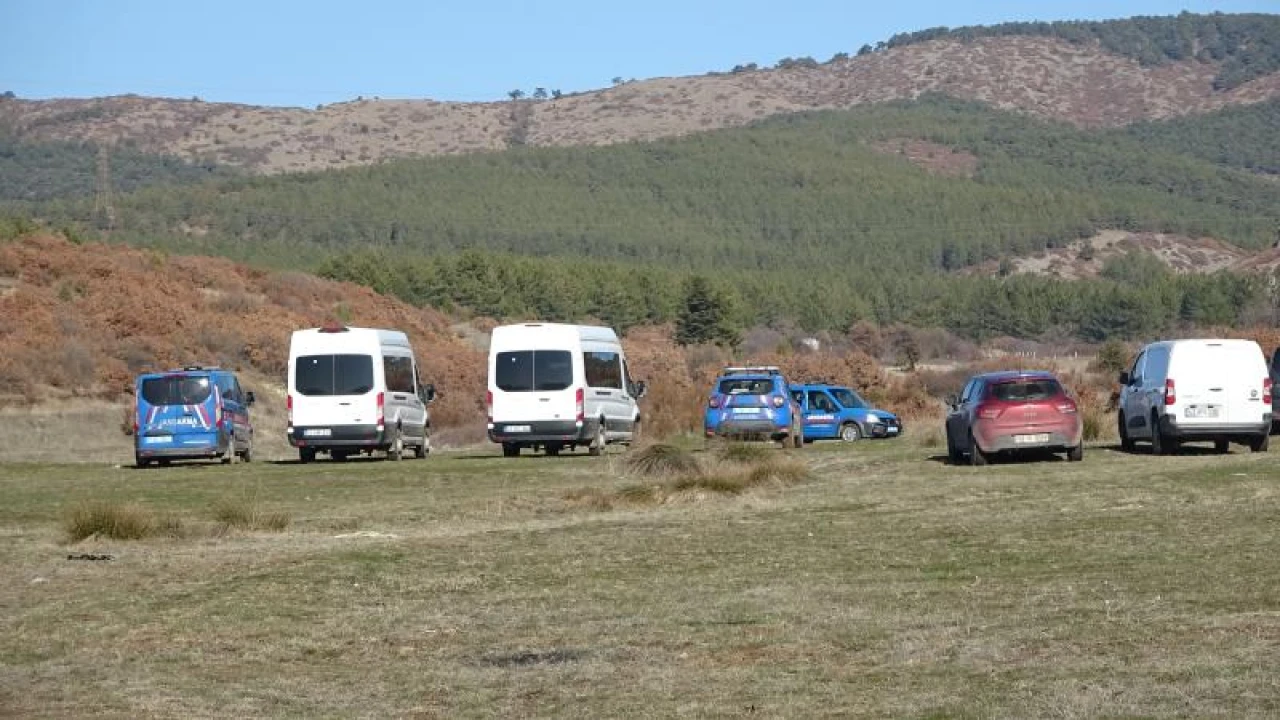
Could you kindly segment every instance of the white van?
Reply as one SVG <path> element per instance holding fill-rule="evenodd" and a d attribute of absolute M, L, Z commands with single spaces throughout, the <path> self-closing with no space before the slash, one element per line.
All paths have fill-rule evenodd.
<path fill-rule="evenodd" d="M 399 460 L 407 447 L 419 458 L 425 457 L 430 448 L 430 425 L 427 405 L 435 396 L 434 386 L 420 382 L 414 353 L 404 332 L 332 325 L 292 333 L 288 369 L 288 441 L 298 449 L 301 462 L 313 461 L 320 451 L 339 461 L 357 453 L 385 452 L 388 459 Z"/>
<path fill-rule="evenodd" d="M 1272 420 L 1272 382 L 1262 350 L 1255 341 L 1229 339 L 1195 339 L 1157 342 L 1144 346 L 1129 371 L 1120 374 L 1119 429 L 1122 447 L 1131 451 L 1136 439 L 1150 442 L 1154 454 L 1174 453 L 1182 441 L 1213 441 L 1218 452 L 1227 452 L 1229 442 L 1246 444 L 1255 452 L 1267 450 Z"/>
<path fill-rule="evenodd" d="M 607 443 L 630 443 L 637 435 L 641 418 L 636 399 L 644 395 L 644 383 L 631 381 L 624 353 L 614 329 L 606 327 L 543 323 L 529 323 L 494 327 L 489 348 L 487 403 L 489 439 L 502 445 L 504 456 L 514 457 L 524 448 L 542 448 L 549 455 L 556 455 L 564 448 L 587 447 L 591 455 L 600 455 Z"/>

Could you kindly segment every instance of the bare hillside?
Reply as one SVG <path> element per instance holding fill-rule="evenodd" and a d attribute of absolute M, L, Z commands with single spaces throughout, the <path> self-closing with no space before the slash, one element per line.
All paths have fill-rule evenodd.
<path fill-rule="evenodd" d="M 1139 121 L 1208 112 L 1228 105 L 1254 103 L 1280 96 L 1280 74 L 1274 73 L 1228 91 L 1215 91 L 1212 82 L 1219 65 L 1195 60 L 1150 67 L 1100 49 L 1041 37 L 995 37 L 964 42 L 945 40 L 910 45 L 813 67 L 647 80 L 551 100 L 480 103 L 365 99 L 311 109 L 275 108 L 132 96 L 41 101 L 0 100 L 0 120 L 28 140 L 68 139 L 135 143 L 140 149 L 241 166 L 262 174 L 373 164 L 391 158 L 498 150 L 517 144 L 541 146 L 594 145 L 653 139 L 741 125 L 772 115 L 913 98 L 927 92 L 940 92 L 1083 127 L 1111 127 Z"/>

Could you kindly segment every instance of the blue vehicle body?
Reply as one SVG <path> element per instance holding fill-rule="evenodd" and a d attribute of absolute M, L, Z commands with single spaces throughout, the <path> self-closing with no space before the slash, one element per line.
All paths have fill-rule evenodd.
<path fill-rule="evenodd" d="M 777 367 L 727 367 L 716 379 L 709 396 L 704 419 L 705 437 L 761 438 L 799 445 L 803 436 L 800 419 L 800 408 L 792 399 L 788 391 L 789 382 Z"/>
<path fill-rule="evenodd" d="M 164 464 L 177 459 L 218 459 L 227 464 L 239 459 L 251 461 L 253 436 L 248 407 L 254 402 L 253 393 L 243 391 L 234 373 L 220 368 L 189 367 L 165 372 L 142 374 L 136 378 L 134 430 L 135 464 L 143 468 L 155 460 Z"/>
<path fill-rule="evenodd" d="M 790 389 L 793 398 L 802 408 L 804 435 L 806 441 L 822 439 L 839 439 L 850 443 L 864 437 L 873 438 L 898 437 L 903 429 L 900 418 L 894 413 L 874 407 L 850 387 L 825 383 L 791 384 Z"/>

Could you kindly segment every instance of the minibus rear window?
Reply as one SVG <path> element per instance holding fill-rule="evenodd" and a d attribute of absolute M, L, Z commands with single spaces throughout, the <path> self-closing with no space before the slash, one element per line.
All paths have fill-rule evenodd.
<path fill-rule="evenodd" d="M 495 362 L 495 385 L 501 390 L 508 392 L 554 391 L 567 389 L 573 382 L 572 356 L 569 351 L 555 350 L 535 350 L 533 351 L 511 351 L 498 353 Z"/>
<path fill-rule="evenodd" d="M 146 403 L 155 406 L 182 405 L 196 405 L 204 403 L 210 396 L 211 386 L 208 376 L 186 376 L 177 375 L 144 379 L 141 385 L 141 396 Z"/>
<path fill-rule="evenodd" d="M 295 364 L 295 387 L 298 393 L 307 396 L 363 395 L 371 391 L 374 385 L 372 357 L 368 355 L 336 354 L 303 356 L 297 358 Z"/>

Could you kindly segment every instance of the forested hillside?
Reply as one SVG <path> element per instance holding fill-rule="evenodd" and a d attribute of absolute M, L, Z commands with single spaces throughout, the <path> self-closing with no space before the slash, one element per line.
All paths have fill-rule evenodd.
<path fill-rule="evenodd" d="M 1190 155 L 1211 162 L 1272 175 L 1280 175 L 1280 142 L 1276 139 L 1280 131 L 1280 98 L 1250 106 L 1244 106 L 1193 118 L 1183 118 L 1155 123 L 1140 123 L 1115 132 L 1133 137 L 1145 146 Z"/>
<path fill-rule="evenodd" d="M 1137 17 L 1119 21 L 1020 22 L 952 29 L 943 27 L 895 35 L 883 45 L 888 49 L 942 39 L 972 40 L 980 37 L 1037 36 L 1051 37 L 1077 44 L 1097 43 L 1110 52 L 1133 58 L 1146 67 L 1190 59 L 1223 63 L 1214 81 L 1216 89 L 1227 90 L 1280 69 L 1280 16 L 1261 14 L 1223 14 L 1197 15 L 1184 12 L 1176 17 Z"/>
<path fill-rule="evenodd" d="M 1190 121 L 1145 133 L 1101 133 L 1045 123 L 938 96 L 921 101 L 775 118 L 752 127 L 653 143 L 594 148 L 541 149 L 397 163 L 330 173 L 233 180 L 184 187 L 147 189 L 118 197 L 115 240 L 185 252 L 211 252 L 278 266 L 323 268 L 329 276 L 357 280 L 423 304 L 462 306 L 502 316 L 597 317 L 621 324 L 671 318 L 685 277 L 711 275 L 748 322 L 794 323 L 807 328 L 843 329 L 856 319 L 944 326 L 975 336 L 1069 331 L 1093 338 L 1141 334 L 1183 322 L 1229 322 L 1263 300 L 1257 282 L 1238 277 L 1157 277 L 1137 288 L 1107 280 L 1081 285 L 1027 278 L 983 279 L 948 277 L 946 273 L 990 260 L 1058 247 L 1103 229 L 1144 230 L 1214 236 L 1247 248 L 1268 247 L 1274 240 L 1280 209 L 1275 182 L 1195 157 L 1203 127 Z M 916 139 L 975 160 L 967 173 L 940 173 L 920 167 L 895 148 Z M 53 221 L 93 225 L 91 201 L 69 199 L 25 208 Z M 1275 156 L 1277 138 L 1263 133 L 1241 133 L 1240 153 Z M 1232 110 L 1213 117 L 1204 128 L 1231 127 L 1233 114 L 1254 123 L 1253 110 Z"/>

